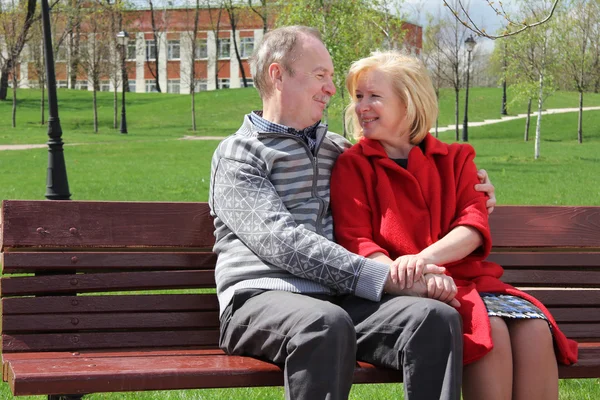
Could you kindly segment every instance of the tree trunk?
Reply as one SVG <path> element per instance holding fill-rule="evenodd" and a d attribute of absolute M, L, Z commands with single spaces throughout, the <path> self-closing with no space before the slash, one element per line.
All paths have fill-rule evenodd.
<path fill-rule="evenodd" d="M 455 88 L 455 139 L 458 143 L 459 139 L 459 90 Z"/>
<path fill-rule="evenodd" d="M 8 72 L 9 72 L 11 68 L 10 64 L 10 60 L 7 60 L 7 61 L 0 72 L 0 100 L 2 101 L 6 100 L 8 91 Z"/>
<path fill-rule="evenodd" d="M 439 117 L 436 117 L 435 126 L 435 137 L 438 138 L 439 136 L 438 127 L 439 129 Z"/>
<path fill-rule="evenodd" d="M 98 122 L 97 103 L 97 94 L 96 85 L 94 82 L 93 95 L 93 107 L 94 127 L 94 132 L 98 134 Z"/>
<path fill-rule="evenodd" d="M 581 144 L 583 139 L 582 134 L 582 126 L 583 106 L 583 91 L 580 91 L 579 96 L 579 106 L 578 127 L 578 143 L 580 143 Z"/>
<path fill-rule="evenodd" d="M 16 92 L 17 90 L 17 86 L 16 71 L 13 71 L 12 78 L 12 127 L 16 129 L 16 120 L 17 100 L 17 96 Z"/>
<path fill-rule="evenodd" d="M 529 137 L 529 133 L 530 125 L 531 114 L 532 98 L 529 98 L 528 104 L 526 121 L 525 128 L 524 141 L 527 142 Z"/>
<path fill-rule="evenodd" d="M 540 146 L 541 138 L 540 140 L 541 128 L 542 111 L 543 103 L 543 85 L 544 77 L 543 73 L 540 73 L 539 83 L 538 106 L 538 114 L 536 126 L 536 134 L 535 141 L 534 158 L 537 159 L 540 157 Z"/>
<path fill-rule="evenodd" d="M 40 101 L 41 117 L 41 125 L 44 125 L 45 121 L 45 84 L 44 82 L 41 86 L 41 97 Z"/>
<path fill-rule="evenodd" d="M 115 86 L 113 94 L 113 128 L 117 130 L 118 124 L 118 99 L 117 90 L 116 86 Z"/>
<path fill-rule="evenodd" d="M 194 132 L 197 130 L 196 122 L 195 105 L 195 90 L 192 90 L 191 95 L 191 102 L 192 122 L 192 128 Z"/>

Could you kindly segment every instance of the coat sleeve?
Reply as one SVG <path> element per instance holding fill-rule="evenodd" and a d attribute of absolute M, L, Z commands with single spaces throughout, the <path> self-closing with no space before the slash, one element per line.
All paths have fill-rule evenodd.
<path fill-rule="evenodd" d="M 375 301 L 380 300 L 389 269 L 387 265 L 353 254 L 337 244 L 295 222 L 293 217 L 285 206 L 272 182 L 268 178 L 268 174 L 260 168 L 238 160 L 221 158 L 214 167 L 211 200 L 212 211 L 244 244 L 264 262 L 287 271 L 301 278 L 309 279 L 332 288 L 340 293 L 350 294 Z"/>
<path fill-rule="evenodd" d="M 354 154 L 344 153 L 338 159 L 333 170 L 331 180 L 331 204 L 336 241 L 349 250 L 366 257 L 376 252 L 381 252 L 389 257 L 389 253 L 375 242 L 373 236 L 372 210 L 369 204 L 366 177 L 372 170 L 366 159 L 362 159 Z"/>
<path fill-rule="evenodd" d="M 474 189 L 474 186 L 479 183 L 476 166 L 474 162 L 475 152 L 472 146 L 464 144 L 459 146 L 456 157 L 454 161 L 454 165 L 456 184 L 456 209 L 455 218 L 449 229 L 452 229 L 461 225 L 466 226 L 470 226 L 478 230 L 483 237 L 483 245 L 470 256 L 471 259 L 485 259 L 491 251 L 492 243 L 488 220 L 488 212 L 485 204 L 487 199 L 485 194 Z"/>

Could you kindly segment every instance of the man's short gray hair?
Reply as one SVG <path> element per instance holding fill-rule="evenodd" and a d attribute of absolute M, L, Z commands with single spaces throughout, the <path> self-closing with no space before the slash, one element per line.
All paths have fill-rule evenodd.
<path fill-rule="evenodd" d="M 322 42 L 321 34 L 317 29 L 305 26 L 289 26 L 276 29 L 265 34 L 261 42 L 255 49 L 250 59 L 250 66 L 255 85 L 262 99 L 266 99 L 271 95 L 273 88 L 269 78 L 269 66 L 273 63 L 280 63 L 283 67 L 290 75 L 295 74 L 291 66 L 296 59 L 298 55 L 296 51 L 298 44 L 299 38 L 303 35 L 315 37 Z"/>

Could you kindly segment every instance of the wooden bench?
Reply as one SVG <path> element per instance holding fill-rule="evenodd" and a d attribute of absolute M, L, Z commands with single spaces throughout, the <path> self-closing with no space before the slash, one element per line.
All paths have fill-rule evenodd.
<path fill-rule="evenodd" d="M 0 282 L 2 302 L 2 349 L 3 379 L 8 382 L 14 395 L 53 395 L 127 391 L 283 385 L 282 372 L 278 366 L 251 358 L 224 355 L 218 348 L 218 306 L 214 288 L 213 226 L 207 203 L 145 203 L 58 201 L 3 201 L 1 219 L 3 276 Z M 565 333 L 580 343 L 580 362 L 572 367 L 560 367 L 560 378 L 600 377 L 600 207 L 515 207 L 497 207 L 491 219 L 495 248 L 491 258 L 506 267 L 505 280 L 536 295 L 551 309 Z M 401 382 L 401 373 L 358 362 L 355 374 L 355 383 Z"/>

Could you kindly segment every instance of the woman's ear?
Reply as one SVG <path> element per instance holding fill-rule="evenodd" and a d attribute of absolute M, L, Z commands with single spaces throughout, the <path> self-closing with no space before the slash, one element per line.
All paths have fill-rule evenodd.
<path fill-rule="evenodd" d="M 269 77 L 274 88 L 280 90 L 281 88 L 282 83 L 283 79 L 283 68 L 281 64 L 279 63 L 274 63 L 270 64 L 268 69 Z"/>

